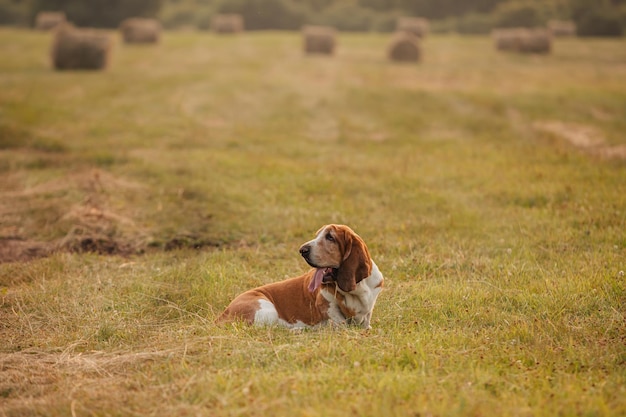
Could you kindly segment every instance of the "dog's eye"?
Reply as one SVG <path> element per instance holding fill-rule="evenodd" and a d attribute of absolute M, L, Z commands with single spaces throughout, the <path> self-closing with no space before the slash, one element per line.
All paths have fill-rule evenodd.
<path fill-rule="evenodd" d="M 335 241 L 335 238 L 329 233 L 327 233 L 325 237 L 328 241 L 333 242 Z"/>

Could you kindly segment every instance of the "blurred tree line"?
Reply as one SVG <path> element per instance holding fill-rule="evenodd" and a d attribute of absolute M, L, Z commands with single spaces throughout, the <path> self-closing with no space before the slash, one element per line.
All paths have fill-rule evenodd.
<path fill-rule="evenodd" d="M 166 28 L 189 27 L 208 30 L 212 16 L 218 13 L 238 13 L 244 16 L 246 30 L 274 29 L 298 30 L 303 24 L 324 24 L 348 31 L 392 31 L 397 17 L 408 15 L 426 17 L 432 21 L 432 30 L 438 32 L 487 33 L 495 27 L 531 26 L 544 26 L 549 19 L 575 20 L 582 36 L 621 36 L 626 26 L 626 0 L 0 0 L 0 24 L 30 25 L 38 11 L 65 11 L 70 21 L 82 26 L 115 27 L 126 17 L 139 16 L 159 18 Z"/>
<path fill-rule="evenodd" d="M 64 11 L 70 21 L 79 26 L 108 27 L 116 27 L 124 18 L 132 16 L 157 16 L 162 6 L 162 0 L 0 0 L 0 24 L 31 25 L 38 11 Z"/>

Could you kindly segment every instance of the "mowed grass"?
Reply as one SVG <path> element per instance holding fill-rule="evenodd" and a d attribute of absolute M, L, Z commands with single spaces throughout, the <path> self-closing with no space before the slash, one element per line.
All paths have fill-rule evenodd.
<path fill-rule="evenodd" d="M 341 34 L 336 57 L 306 57 L 296 33 L 249 33 L 231 38 L 202 33 L 165 33 L 159 46 L 133 47 L 116 42 L 106 72 L 53 72 L 48 64 L 49 35 L 2 28 L 0 40 L 0 237 L 47 242 L 102 228 L 111 238 L 144 248 L 144 255 L 112 256 L 61 251 L 43 259 L 0 264 L 0 414 L 10 416 L 120 415 L 427 416 L 614 416 L 626 414 L 626 162 L 603 151 L 626 146 L 626 42 L 622 40 L 557 40 L 551 56 L 498 54 L 487 37 L 431 37 L 424 42 L 424 61 L 418 65 L 393 65 L 384 58 L 387 35 Z M 283 329 L 214 325 L 213 320 L 236 294 L 249 288 L 300 274 L 308 269 L 296 251 L 323 223 L 347 223 L 365 239 L 386 280 L 369 333 L 353 328 L 291 332 Z M 170 240 L 208 242 L 213 248 L 161 251 Z"/>

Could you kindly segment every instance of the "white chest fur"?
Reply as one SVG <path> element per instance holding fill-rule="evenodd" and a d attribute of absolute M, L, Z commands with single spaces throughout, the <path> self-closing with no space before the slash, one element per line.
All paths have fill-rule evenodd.
<path fill-rule="evenodd" d="M 350 292 L 345 292 L 336 287 L 333 292 L 327 289 L 322 289 L 321 294 L 330 303 L 328 314 L 329 318 L 336 323 L 345 323 L 347 322 L 359 325 L 367 329 L 371 328 L 370 324 L 372 313 L 377 298 L 382 289 L 383 276 L 376 264 L 372 260 L 372 271 L 369 277 L 359 282 L 356 289 Z M 339 292 L 344 298 L 344 303 L 346 308 L 354 313 L 354 316 L 348 319 L 343 314 L 336 298 L 334 291 Z"/>

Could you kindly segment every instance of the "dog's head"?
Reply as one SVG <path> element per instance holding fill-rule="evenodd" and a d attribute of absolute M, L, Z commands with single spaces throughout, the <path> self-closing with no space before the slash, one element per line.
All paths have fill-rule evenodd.
<path fill-rule="evenodd" d="M 318 231 L 315 238 L 300 247 L 300 253 L 309 265 L 317 269 L 314 279 L 309 288 L 312 291 L 322 283 L 336 282 L 340 289 L 346 292 L 356 290 L 357 283 L 371 275 L 372 264 L 369 252 L 363 240 L 348 226 L 331 224 L 323 227 Z"/>

